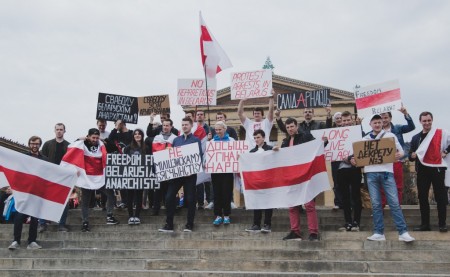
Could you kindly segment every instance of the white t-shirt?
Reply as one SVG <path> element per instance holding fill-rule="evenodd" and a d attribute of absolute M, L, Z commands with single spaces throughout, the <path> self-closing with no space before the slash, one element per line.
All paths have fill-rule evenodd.
<path fill-rule="evenodd" d="M 102 133 L 101 131 L 100 134 L 100 139 L 107 139 L 109 137 L 110 133 L 111 132 L 104 130 L 106 131 Z"/>
<path fill-rule="evenodd" d="M 253 149 L 256 145 L 253 136 L 254 131 L 261 129 L 265 132 L 265 142 L 268 143 L 270 142 L 269 137 L 270 139 L 270 133 L 272 128 L 273 122 L 271 122 L 266 118 L 260 122 L 256 122 L 246 117 L 246 118 L 243 125 L 246 131 L 246 136 L 245 140 L 249 143 L 250 147 L 249 149 Z"/>

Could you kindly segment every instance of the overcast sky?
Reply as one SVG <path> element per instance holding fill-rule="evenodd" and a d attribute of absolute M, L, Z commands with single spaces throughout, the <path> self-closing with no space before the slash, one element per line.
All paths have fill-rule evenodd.
<path fill-rule="evenodd" d="M 218 75 L 218 89 L 229 86 L 231 72 L 260 69 L 269 55 L 279 75 L 351 91 L 356 83 L 363 86 L 399 78 L 403 102 L 418 126 L 418 114 L 427 109 L 435 114 L 434 125 L 450 130 L 450 53 L 450 1 L 263 1 L 168 1 L 63 1 L 40 1 L 0 0 L 0 89 L 1 97 L 0 116 L 1 124 L 0 135 L 24 143 L 33 135 L 39 135 L 45 140 L 53 138 L 53 127 L 56 122 L 64 122 L 67 127 L 66 139 L 70 141 L 86 134 L 89 128 L 94 127 L 98 92 L 137 96 L 170 93 L 175 126 L 179 126 L 182 113 L 176 102 L 177 78 L 199 78 L 203 77 L 199 46 L 199 24 L 198 11 L 202 11 L 206 23 L 235 66 Z M 146 128 L 149 118 L 141 117 L 138 125 L 130 125 L 131 130 L 137 127 Z M 394 122 L 404 122 L 397 112 L 394 116 Z M 108 130 L 114 125 L 109 123 Z"/>

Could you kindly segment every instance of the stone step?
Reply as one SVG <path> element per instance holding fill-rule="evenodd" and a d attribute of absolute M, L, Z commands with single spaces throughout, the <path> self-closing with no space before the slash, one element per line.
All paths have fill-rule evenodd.
<path fill-rule="evenodd" d="M 297 272 L 293 273 L 285 272 L 259 272 L 223 271 L 185 271 L 151 270 L 129 270 L 125 271 L 117 270 L 113 271 L 107 270 L 72 269 L 60 270 L 4 270 L 0 269 L 0 275 L 6 277 L 21 277 L 25 276 L 30 277 L 39 277 L 43 276 L 48 277 L 58 277 L 62 276 L 81 277 L 91 276 L 102 277 L 124 277 L 122 276 L 138 277 L 209 277 L 213 276 L 222 277 L 230 276 L 235 277 L 276 277 L 280 276 L 291 277 L 337 277 L 361 276 L 404 277 L 423 277 L 423 274 L 391 273 L 355 273 L 325 272 L 315 273 L 317 272 Z M 426 274 L 426 276 L 433 277 L 448 277 L 448 274 Z"/>
<path fill-rule="evenodd" d="M 294 256 L 296 260 L 308 260 L 312 261 L 319 260 L 360 261 L 396 261 L 401 262 L 405 261 L 428 262 L 448 262 L 448 258 L 450 250 L 423 250 L 419 251 L 401 250 L 377 250 L 375 254 L 373 250 L 355 250 L 349 251 L 346 249 L 337 250 L 305 249 L 290 250 L 284 249 L 250 250 L 216 249 L 199 250 L 187 249 L 167 249 L 163 250 L 135 249 L 122 249 L 118 251 L 113 251 L 106 249 L 41 249 L 37 252 L 23 249 L 13 251 L 6 249 L 0 249 L 0 257 L 20 259 L 40 258 L 53 259 L 70 259 L 75 257 L 79 259 L 95 259 L 100 257 L 103 259 L 170 259 L 192 259 L 215 260 L 217 256 L 222 260 L 247 260 L 251 261 L 255 260 L 270 260 L 277 261 L 292 260 Z"/>

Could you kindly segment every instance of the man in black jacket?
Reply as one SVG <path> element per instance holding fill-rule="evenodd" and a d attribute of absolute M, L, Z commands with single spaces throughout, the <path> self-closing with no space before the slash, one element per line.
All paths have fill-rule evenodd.
<path fill-rule="evenodd" d="M 253 226 L 244 231 L 250 232 L 254 232 L 271 233 L 271 220 L 273 212 L 273 209 L 266 209 L 264 210 L 258 209 L 254 211 L 254 221 Z M 254 131 L 253 135 L 256 144 L 255 148 L 251 149 L 250 153 L 262 152 L 270 150 L 278 151 L 278 147 L 273 148 L 265 142 L 265 132 L 261 129 Z M 265 215 L 264 225 L 261 229 L 262 212 L 264 211 Z"/>
<path fill-rule="evenodd" d="M 156 113 L 152 113 L 150 116 L 150 122 L 147 128 L 147 129 L 146 133 L 148 137 L 154 137 L 158 135 L 162 132 L 162 125 L 157 126 L 159 127 L 153 128 L 153 124 L 154 118 L 156 115 Z M 164 114 L 161 114 L 160 119 L 161 117 L 161 123 L 164 122 L 164 120 L 169 119 L 170 119 L 170 114 L 168 113 Z M 179 130 L 178 130 L 174 127 L 172 127 L 171 132 L 172 133 L 177 136 L 179 135 Z"/>

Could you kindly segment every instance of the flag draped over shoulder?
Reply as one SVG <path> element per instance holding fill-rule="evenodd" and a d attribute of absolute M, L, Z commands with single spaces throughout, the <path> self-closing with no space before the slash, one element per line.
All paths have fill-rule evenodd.
<path fill-rule="evenodd" d="M 202 59 L 202 63 L 204 67 L 206 74 L 207 78 L 215 78 L 216 74 L 225 69 L 232 67 L 231 61 L 207 27 L 205 22 L 203 19 L 201 11 L 199 15 L 200 19 L 200 46 Z"/>
<path fill-rule="evenodd" d="M 13 191 L 13 195 L 15 203 L 15 208 L 20 212 L 24 214 L 39 218 L 57 222 L 59 221 L 66 205 L 71 192 L 76 183 L 77 176 L 75 170 L 68 168 L 64 168 L 58 165 L 26 155 L 22 154 L 0 146 L 0 179 L 2 183 L 8 182 L 2 185 L 10 186 Z"/>
<path fill-rule="evenodd" d="M 447 146 L 450 139 L 449 134 L 445 131 L 441 129 L 432 128 L 428 134 L 425 138 L 421 143 L 416 151 L 417 156 L 421 163 L 426 166 L 433 167 L 447 167 L 450 162 L 450 156 L 447 156 L 444 160 L 442 157 L 442 152 Z M 445 176 L 445 185 L 450 188 L 450 172 L 447 168 Z"/>
<path fill-rule="evenodd" d="M 99 140 L 98 148 L 93 152 L 91 152 L 81 139 L 69 145 L 66 153 L 61 161 L 61 165 L 65 167 L 73 167 L 80 173 L 77 182 L 77 186 L 82 188 L 94 190 L 102 187 L 105 183 L 105 177 L 104 173 L 106 165 L 106 150 L 104 144 Z"/>
<path fill-rule="evenodd" d="M 330 186 L 325 161 L 323 140 L 314 140 L 309 142 L 291 147 L 283 148 L 278 151 L 268 151 L 256 153 L 245 153 L 240 155 L 239 162 L 239 166 L 243 183 L 245 202 L 248 209 L 262 209 L 291 207 L 304 204 L 310 201 L 320 193 L 330 189 Z"/>

